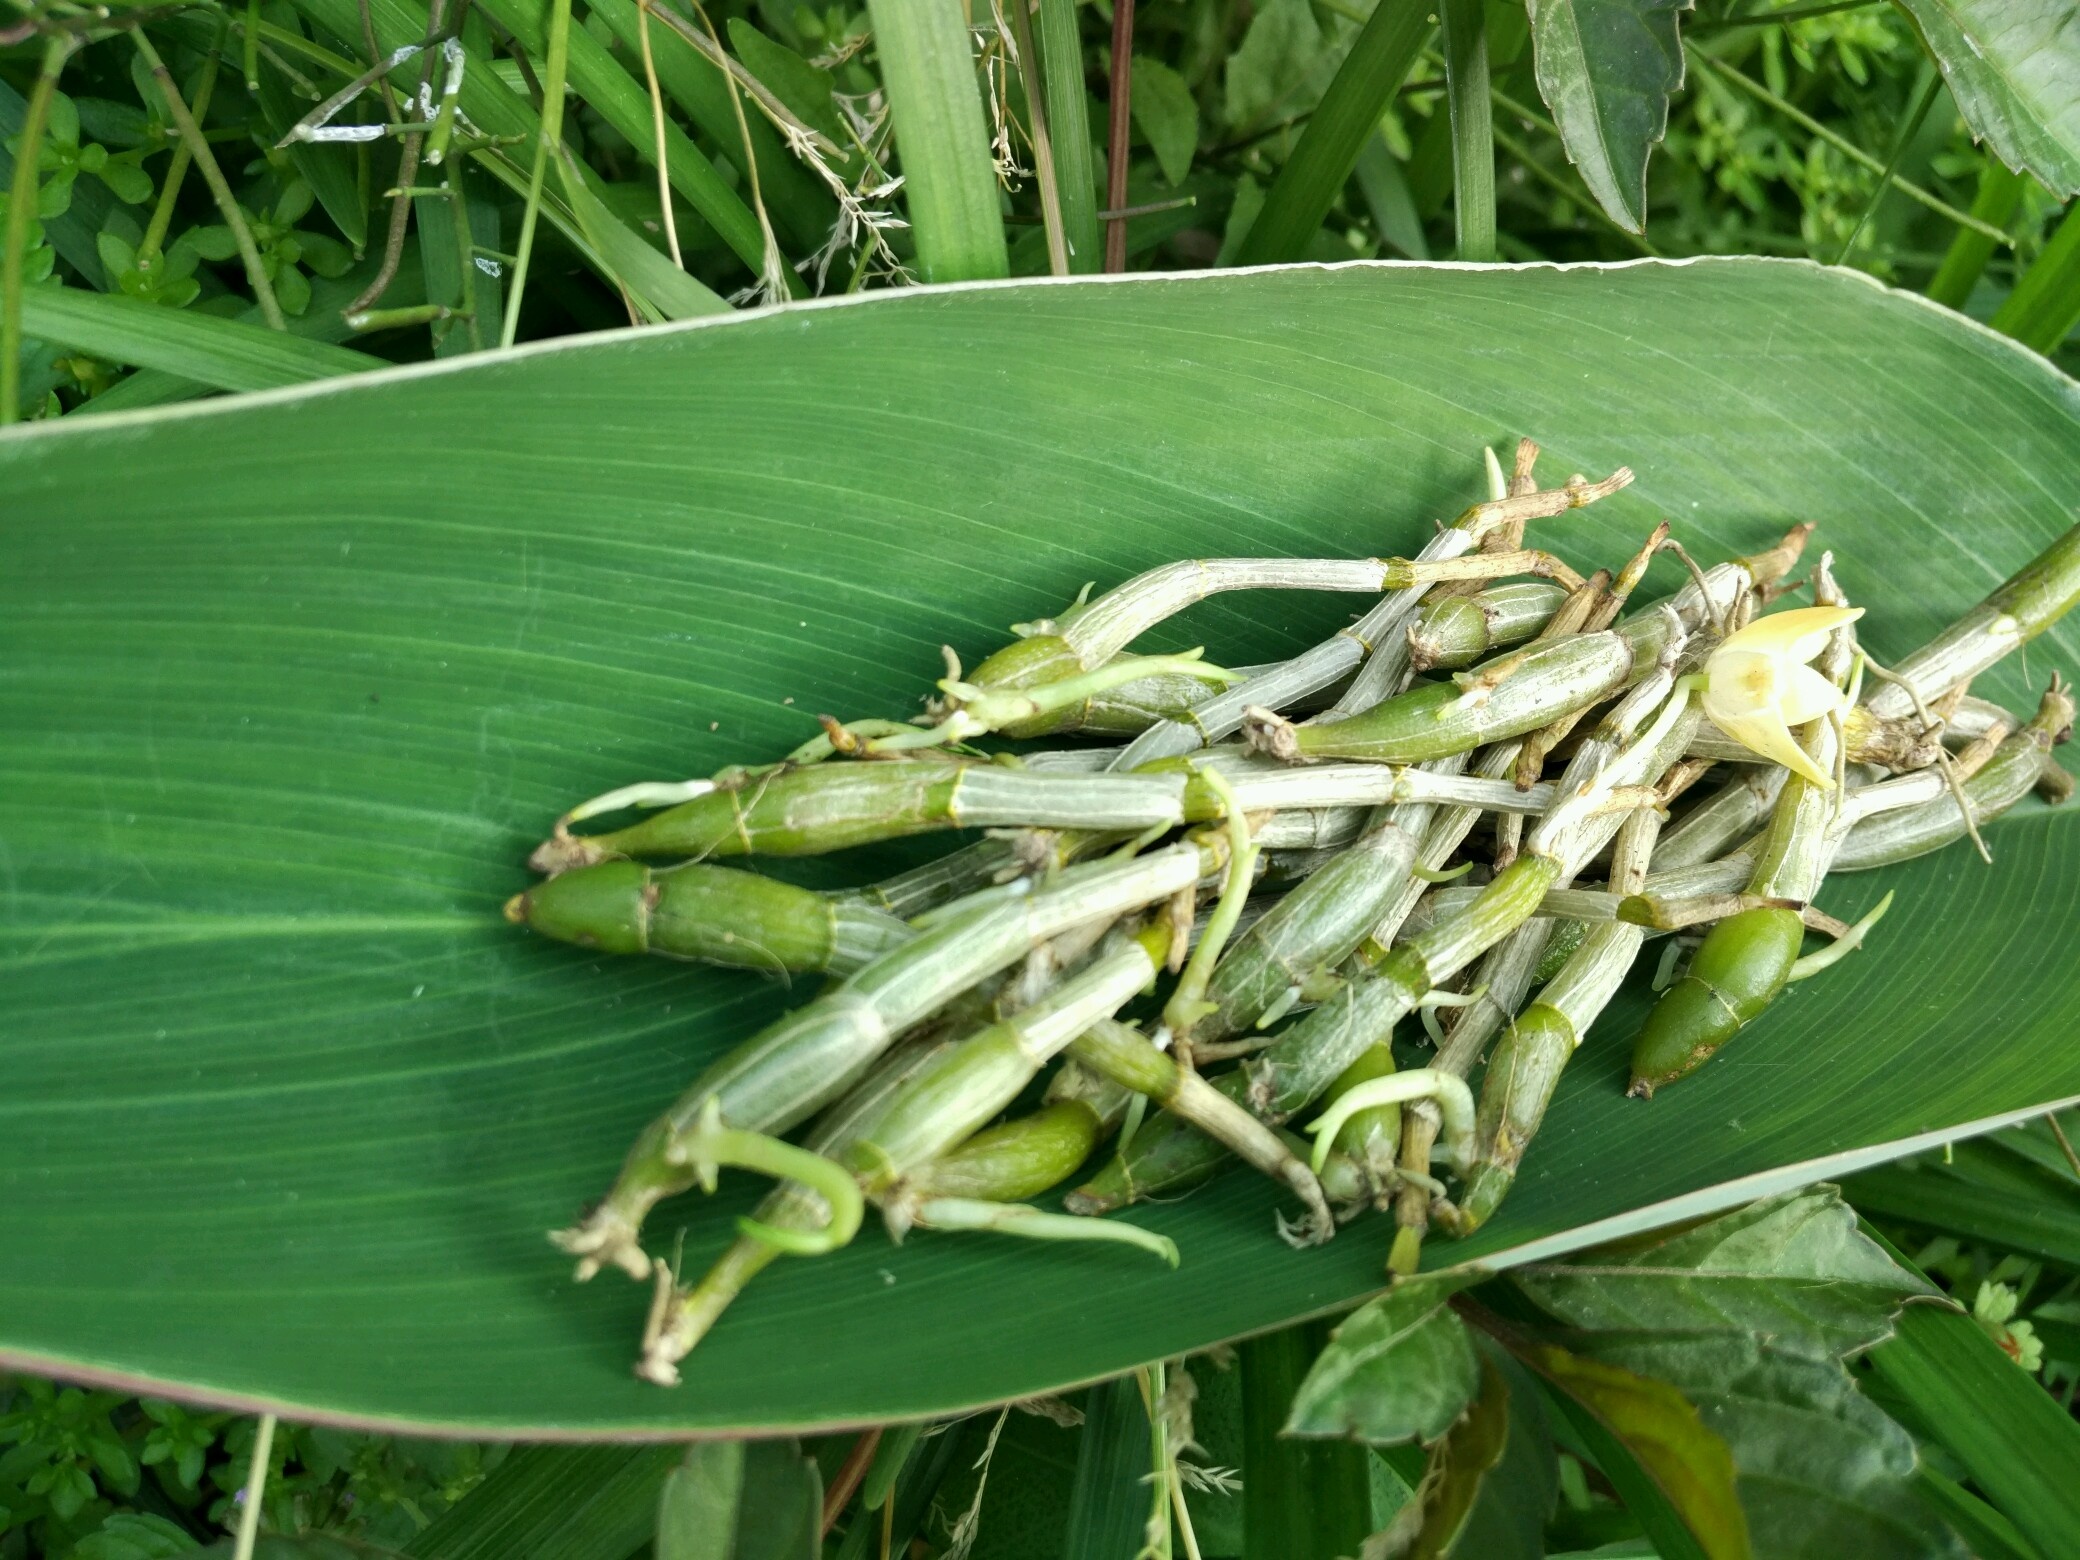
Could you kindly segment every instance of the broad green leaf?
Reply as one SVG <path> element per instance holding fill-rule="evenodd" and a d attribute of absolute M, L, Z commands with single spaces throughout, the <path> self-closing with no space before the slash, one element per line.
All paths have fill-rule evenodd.
<path fill-rule="evenodd" d="M 1859 1392 L 1843 1366 L 1750 1336 L 1715 1332 L 1689 1337 L 1603 1334 L 1589 1344 L 1597 1360 L 1673 1386 L 1694 1405 L 1704 1425 L 1730 1448 L 1754 1553 L 1775 1560 L 1919 1560 L 1962 1560 L 1963 1549 L 1914 1490 L 1918 1459 L 1911 1437 Z"/>
<path fill-rule="evenodd" d="M 168 1560 L 175 1556 L 193 1554 L 202 1547 L 186 1529 L 160 1516 L 144 1513 L 116 1512 L 103 1519 L 99 1528 L 81 1539 L 71 1550 L 72 1560 Z"/>
<path fill-rule="evenodd" d="M 1302 1324 L 1246 1340 L 1238 1351 L 1242 1380 L 1243 1555 L 1298 1560 L 1334 1560 L 1355 1554 L 1373 1524 L 1371 1455 L 1363 1446 L 1294 1438 L 1287 1423 L 1298 1389 L 1327 1338 L 1321 1324 Z"/>
<path fill-rule="evenodd" d="M 816 1462 L 804 1456 L 793 1439 L 754 1441 L 746 1446 L 733 1560 L 817 1560 L 820 1550 L 822 1483 Z"/>
<path fill-rule="evenodd" d="M 1624 1449 L 1651 1481 L 1656 1493 L 1678 1516 L 1698 1550 L 1710 1560 L 1744 1560 L 1753 1553 L 1770 1554 L 1751 1549 L 1748 1521 L 1737 1494 L 1734 1457 L 1725 1440 L 1705 1424 L 1697 1409 L 1674 1385 L 1615 1364 L 1545 1344 L 1517 1350 L 1524 1363 L 1536 1370 Z"/>
<path fill-rule="evenodd" d="M 1907 1273 L 1858 1230 L 1856 1213 L 1828 1186 L 1772 1197 L 1672 1235 L 1599 1250 L 1582 1262 L 1528 1265 L 1514 1273 L 1515 1282 L 1540 1306 L 1575 1327 L 1597 1330 L 1671 1331 L 1725 1329 L 1767 1335 L 1778 1346 L 1838 1359 L 1889 1337 L 1894 1314 L 1905 1297 L 1932 1293 L 1927 1283 Z"/>
<path fill-rule="evenodd" d="M 1421 1526 L 1409 1551 L 1412 1560 L 1440 1560 L 1454 1553 L 1483 1486 L 1499 1474 L 1510 1441 L 1513 1394 L 1498 1365 L 1484 1353 L 1478 1360 L 1479 1391 L 1432 1455 L 1432 1473 L 1422 1488 Z M 1534 1536 L 1533 1557 L 1538 1554 Z"/>
<path fill-rule="evenodd" d="M 1508 1439 L 1499 1464 L 1480 1480 L 1469 1511 L 1457 1528 L 1449 1554 L 1465 1560 L 1541 1560 L 1545 1547 L 1545 1528 L 1554 1513 L 1558 1497 L 1558 1467 L 1554 1441 L 1542 1394 L 1534 1377 L 1490 1339 L 1481 1341 L 1483 1368 L 1494 1367 L 1508 1387 Z"/>
<path fill-rule="evenodd" d="M 2062 197 L 2080 193 L 2080 37 L 2076 37 L 2076 14 L 2070 0 L 1897 0 L 1917 26 L 1941 68 L 1967 126 L 2008 166 L 2031 174 Z"/>
<path fill-rule="evenodd" d="M 1666 134 L 1670 98 L 1683 85 L 1684 63 L 1677 21 L 1693 0 L 1527 0 L 1538 87 L 1558 126 L 1566 152 L 1599 204 L 1614 222 L 1633 232 L 1643 232 L 1646 224 L 1646 169 L 1652 149 Z"/>
<path fill-rule="evenodd" d="M 724 1439 L 694 1443 L 678 1466 L 667 1475 L 659 1498 L 655 1544 L 656 1560 L 734 1560 L 740 1499 L 744 1486 L 745 1441 Z"/>
<path fill-rule="evenodd" d="M 1970 1316 L 1949 1307 L 1915 1304 L 1903 1311 L 1896 1336 L 1870 1354 L 1871 1367 L 1885 1386 L 1905 1400 L 1942 1446 L 1961 1462 L 1978 1488 L 2045 1558 L 2068 1554 L 2080 1545 L 2080 1483 L 2072 1475 L 2080 1460 L 2080 1424 L 1988 1337 Z"/>
<path fill-rule="evenodd" d="M 26 288 L 21 302 L 24 334 L 119 363 L 165 371 L 221 389 L 252 390 L 300 384 L 384 366 L 382 359 L 320 340 L 191 311 L 171 309 L 127 297 L 63 287 Z"/>
<path fill-rule="evenodd" d="M 606 1445 L 515 1447 L 483 1481 L 419 1532 L 404 1547 L 413 1560 L 625 1560 L 653 1536 L 661 1492 L 681 1457 L 673 1445 Z"/>
<path fill-rule="evenodd" d="M 1224 118 L 1232 132 L 1253 127 L 1287 105 L 1285 100 L 1305 81 L 1326 44 L 1321 29 L 1307 0 L 1268 0 L 1253 11 L 1242 40 L 1227 59 L 1224 71 Z"/>
<path fill-rule="evenodd" d="M 1187 82 L 1160 60 L 1136 56 L 1132 65 L 1132 114 L 1135 122 L 1149 141 L 1166 180 L 1173 185 L 1181 183 L 1190 171 L 1199 136 L 1199 107 Z"/>
<path fill-rule="evenodd" d="M 1664 514 L 1702 557 L 1755 550 L 1796 519 L 1818 516 L 1879 657 L 1895 659 L 2066 528 L 2080 479 L 2080 393 L 2036 354 L 1854 275 L 1764 260 L 1575 269 L 1392 267 L 923 291 L 565 342 L 224 401 L 0 432 L 0 732 L 0 1036 L 0 1355 L 8 1364 L 319 1418 L 515 1437 L 804 1428 L 946 1415 L 1110 1375 L 1376 1294 L 1389 1231 L 1369 1220 L 1304 1253 L 1277 1240 L 1275 1189 L 1241 1172 L 1131 1217 L 1178 1240 L 1183 1268 L 991 1237 L 918 1232 L 896 1250 L 872 1228 L 832 1258 L 775 1263 L 696 1351 L 676 1392 L 629 1374 L 648 1291 L 607 1277 L 579 1287 L 542 1236 L 602 1190 L 634 1134 L 708 1060 L 799 997 L 771 983 L 659 961 L 600 959 L 517 932 L 498 917 L 542 831 L 575 797 L 772 756 L 815 732 L 813 715 L 911 711 L 951 642 L 970 662 L 1083 585 L 1184 555 L 1405 552 L 1481 492 L 1478 449 L 1534 433 L 1552 474 L 1635 466 L 1636 487 L 1535 534 L 1582 564 L 1622 558 Z M 1647 1103 L 1623 1098 L 1629 995 L 1576 1055 L 1510 1199 L 1474 1239 L 1430 1242 L 1431 1263 L 1536 1261 L 1855 1170 L 2080 1095 L 2075 992 L 2016 972 L 2060 968 L 2080 894 L 2080 812 L 2030 808 L 1991 826 L 1992 870 L 1965 849 L 1828 885 L 1826 908 L 1854 918 L 1890 888 L 1899 901 L 1863 952 L 1793 992 L 1695 1076 Z M 1226 596 L 1153 642 L 1263 661 L 1342 627 L 1348 602 Z M 705 1264 L 763 1188 L 740 1175 L 659 1210 L 652 1249 Z M 2080 644 L 2068 625 L 1981 684 L 2014 707 Z M 868 880 L 884 856 L 828 864 L 822 882 Z"/>
<path fill-rule="evenodd" d="M 1481 1388 L 1479 1363 L 1470 1332 L 1447 1303 L 1466 1278 L 1440 1275 L 1405 1281 L 1343 1320 L 1297 1390 L 1286 1424 L 1288 1434 L 1347 1437 L 1380 1444 L 1436 1440 L 1453 1424 Z"/>
<path fill-rule="evenodd" d="M 998 191 L 966 17 L 960 0 L 871 0 L 869 10 L 896 140 L 896 153 L 905 182 L 904 194 L 922 281 L 940 282 L 1005 276 L 1008 264 Z"/>

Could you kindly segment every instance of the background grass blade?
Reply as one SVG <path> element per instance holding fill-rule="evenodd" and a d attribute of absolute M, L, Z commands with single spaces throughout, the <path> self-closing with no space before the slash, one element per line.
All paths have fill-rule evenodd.
<path fill-rule="evenodd" d="M 627 1371 L 648 1296 L 632 1283 L 576 1285 L 542 1235 L 598 1191 L 636 1130 L 697 1068 L 791 1000 L 768 981 L 653 961 L 588 959 L 500 921 L 533 842 L 574 796 L 772 755 L 815 733 L 813 714 L 911 709 L 949 642 L 971 661 L 1081 587 L 1183 555 L 1404 551 L 1480 493 L 1479 448 L 1535 433 L 1557 473 L 1635 466 L 1636 487 L 1536 536 L 1583 563 L 1623 556 L 1665 514 L 1703 556 L 1755 551 L 1795 519 L 1820 516 L 1849 590 L 1873 601 L 1872 651 L 1896 658 L 2066 527 L 2080 479 L 2080 391 L 2021 346 L 1852 275 L 1763 260 L 1575 269 L 1401 266 L 934 290 L 596 338 L 112 420 L 74 419 L 0 434 L 1 805 L 8 865 L 0 913 L 0 1167 L 0 1229 L 0 1360 L 334 1418 L 514 1437 L 788 1430 L 938 1416 L 1104 1377 L 1376 1293 L 1387 1232 L 1368 1221 L 1305 1253 L 1277 1241 L 1274 1190 L 1243 1174 L 1133 1216 L 1179 1241 L 1184 1267 L 932 1231 L 775 1266 L 691 1358 L 684 1390 L 649 1389 Z M 1853 919 L 1891 889 L 1897 905 L 1858 958 L 1798 988 L 1702 1073 L 1648 1105 L 1622 1098 L 1631 995 L 1576 1056 L 1510 1201 L 1475 1240 L 1430 1243 L 1435 1263 L 1586 1245 L 1600 1220 L 1665 1222 L 1837 1172 L 1829 1161 L 2080 1094 L 2080 990 L 2015 973 L 2059 966 L 2080 901 L 2080 810 L 2027 808 L 1992 826 L 1993 869 L 1962 851 L 1831 885 L 1827 909 Z M 1344 622 L 1342 600 L 1210 601 L 1153 646 L 1216 645 L 1245 663 L 1288 653 Z M 741 1175 L 659 1211 L 657 1247 L 705 1264 L 762 1188 Z M 1984 682 L 1986 694 L 2025 708 L 2052 667 L 2080 668 L 2080 625 L 2063 626 Z M 833 861 L 819 880 L 865 882 L 892 860 Z"/>
<path fill-rule="evenodd" d="M 335 344 L 356 339 L 357 334 L 345 325 L 341 311 L 365 289 L 381 259 L 373 254 L 340 278 L 317 278 L 313 281 L 311 305 L 302 316 L 290 319 L 288 335 Z M 175 404 L 214 393 L 216 386 L 160 369 L 138 369 L 69 415 L 92 417 L 120 411 Z M 407 238 L 397 278 L 385 295 L 386 307 L 409 307 L 426 302 L 425 274 L 420 263 L 416 238 Z M 249 327 L 260 328 L 263 322 L 257 307 L 250 307 L 235 319 Z"/>
<path fill-rule="evenodd" d="M 1295 1396 L 1330 1336 L 1328 1326 L 1314 1322 L 1247 1339 L 1239 1348 L 1242 1392 L 1244 1523 L 1243 1560 L 1333 1560 L 1356 1553 L 1372 1526 L 1371 1485 L 1366 1448 L 1354 1442 L 1292 1438 L 1283 1433 Z"/>
<path fill-rule="evenodd" d="M 2039 352 L 2050 353 L 2080 321 L 2080 202 L 2076 202 L 1989 323 Z"/>
<path fill-rule="evenodd" d="M 2073 46 L 2071 8 L 2060 0 L 1899 0 L 1936 58 L 1973 136 L 1986 139 L 2005 164 L 2029 172 L 2061 197 L 2080 193 L 2080 51 Z"/>
<path fill-rule="evenodd" d="M 1991 1139 L 1956 1144 L 1946 1164 L 1939 1155 L 1922 1156 L 1910 1164 L 1888 1166 L 1854 1177 L 1845 1188 L 1859 1209 L 1935 1233 L 1950 1233 L 1967 1240 L 1993 1240 L 2070 1271 L 2080 1272 L 2080 1191 L 2065 1166 L 2034 1164 Z"/>
<path fill-rule="evenodd" d="M 1949 307 L 1962 310 L 1999 242 L 1989 234 L 1968 227 L 1958 230 L 1926 292 L 1928 297 Z M 1970 215 L 1996 227 L 2003 227 L 2012 219 L 2028 177 L 1993 163 L 1982 173 Z"/>
<path fill-rule="evenodd" d="M 1441 42 L 1444 48 L 1452 145 L 1456 259 L 1484 263 L 1495 258 L 1496 206 L 1490 71 L 1486 19 L 1486 0 L 1444 0 L 1439 10 Z"/>
<path fill-rule="evenodd" d="M 935 282 L 995 278 L 1008 274 L 1008 257 L 989 142 L 966 19 L 960 0 L 873 0 L 869 7 L 890 107 L 921 280 Z"/>
<path fill-rule="evenodd" d="M 1133 1560 L 1142 1547 L 1145 1526 L 1151 1507 L 1151 1486 L 1145 1481 L 1152 1468 L 1150 1423 L 1137 1380 L 1130 1375 L 1095 1385 L 1085 1397 L 1083 1433 L 1078 1437 L 1075 1469 L 1068 1501 L 1062 1560 Z"/>
<path fill-rule="evenodd" d="M 1044 86 L 1045 115 L 1052 140 L 1061 214 L 1073 272 L 1081 274 L 1098 272 L 1103 258 L 1089 121 L 1089 99 L 1085 84 L 1076 0 L 1039 0 L 1034 24 Z"/>
<path fill-rule="evenodd" d="M 650 1541 L 656 1526 L 659 1494 L 683 1457 L 683 1449 L 670 1444 L 634 1446 L 608 1444 L 591 1446 L 527 1446 L 515 1448 L 471 1493 L 438 1517 L 405 1546 L 413 1560 L 625 1560 Z"/>
<path fill-rule="evenodd" d="M 1431 31 L 1430 13 L 1416 0 L 1380 0 L 1356 38 L 1295 148 L 1266 195 L 1264 205 L 1235 256 L 1238 265 L 1262 265 L 1298 259 L 1305 252 L 1394 94 L 1400 89 Z"/>
<path fill-rule="evenodd" d="M 1879 1381 L 1911 1407 L 1919 1424 L 1962 1464 L 1990 1501 L 2044 1557 L 2080 1551 L 2080 1483 L 2072 1475 L 2080 1465 L 2080 1426 L 1967 1315 L 1946 1305 L 1909 1305 L 1901 1315 L 1895 1337 L 1871 1352 L 1869 1362 Z"/>
<path fill-rule="evenodd" d="M 384 360 L 324 341 L 197 312 L 168 309 L 124 296 L 49 286 L 25 289 L 22 304 L 24 334 L 119 363 L 160 370 L 220 390 L 254 390 L 301 384 L 385 366 Z"/>
<path fill-rule="evenodd" d="M 754 159 L 759 191 L 781 239 L 800 253 L 811 253 L 823 243 L 837 214 L 834 197 L 785 145 L 777 132 L 746 95 L 742 103 L 742 123 L 731 100 L 731 88 L 721 69 L 670 27 L 653 17 L 649 35 L 661 87 L 704 134 L 720 145 L 726 156 L 740 168 Z M 621 46 L 622 58 L 640 58 L 639 12 L 636 0 L 592 0 L 587 10 L 606 24 Z"/>

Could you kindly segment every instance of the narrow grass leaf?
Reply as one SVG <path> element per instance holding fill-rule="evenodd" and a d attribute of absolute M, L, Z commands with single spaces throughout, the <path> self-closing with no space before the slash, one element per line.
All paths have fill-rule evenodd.
<path fill-rule="evenodd" d="M 1886 1386 L 1910 1404 L 1916 1416 L 1965 1469 L 1988 1499 L 2045 1558 L 2080 1553 L 2080 1434 L 2080 1425 L 1969 1316 L 1950 1306 L 1913 1305 L 1902 1314 L 1894 1337 L 1869 1355 L 1870 1365 Z"/>
<path fill-rule="evenodd" d="M 1284 1429 L 1291 1435 L 1344 1437 L 1379 1444 L 1437 1440 L 1466 1409 L 1480 1385 L 1479 1364 L 1470 1332 L 1447 1303 L 1465 1279 L 1443 1275 L 1405 1280 L 1340 1322 L 1294 1394 Z"/>
<path fill-rule="evenodd" d="M 1490 262 L 1495 256 L 1496 202 L 1490 71 L 1487 31 L 1487 0 L 1442 0 L 1439 11 L 1447 81 L 1447 98 L 1452 140 L 1456 259 L 1474 262 Z"/>
<path fill-rule="evenodd" d="M 1090 129 L 1090 104 L 1086 86 L 1076 0 L 1037 0 L 1036 49 L 1040 57 L 1046 116 L 1053 147 L 1058 193 L 1071 271 L 1080 274 L 1097 273 L 1103 258 Z"/>
<path fill-rule="evenodd" d="M 870 7 L 922 281 L 939 282 L 1004 277 L 1008 271 L 1008 256 L 999 206 L 999 193 L 968 28 L 961 0 L 872 0 Z"/>
<path fill-rule="evenodd" d="M 591 189 L 592 172 L 570 159 L 559 159 L 563 190 L 594 249 L 634 296 L 640 309 L 652 323 L 729 313 L 730 305 L 620 220 Z"/>
<path fill-rule="evenodd" d="M 1963 310 L 1999 242 L 1989 234 L 1973 228 L 1961 228 L 1955 235 L 1926 291 L 1930 299 L 1955 309 Z M 1990 160 L 1981 172 L 1970 215 L 1996 228 L 2004 228 L 2012 219 L 2028 177 Z"/>
<path fill-rule="evenodd" d="M 415 1560 L 628 1560 L 655 1532 L 659 1495 L 681 1458 L 682 1449 L 672 1444 L 543 1445 L 516 1447 L 485 1480 L 411 1539 L 404 1551 Z"/>
<path fill-rule="evenodd" d="M 50 286 L 23 289 L 22 312 L 24 334 L 118 363 L 160 370 L 221 390 L 253 390 L 300 384 L 386 366 L 382 359 L 329 343 L 199 312 L 171 309 L 124 296 Z"/>
<path fill-rule="evenodd" d="M 1684 61 L 1678 31 L 1680 14 L 1690 8 L 1691 0 L 1528 0 L 1538 87 L 1558 126 L 1565 152 L 1606 214 L 1627 231 L 1644 233 L 1646 222 L 1646 171 L 1651 151 L 1666 133 L 1670 98 L 1683 85 Z"/>
<path fill-rule="evenodd" d="M 2076 202 L 2066 213 L 2049 242 L 2025 272 L 1990 322 L 1993 328 L 2011 336 L 2038 351 L 2050 354 L 2080 322 L 2080 202 Z"/>
<path fill-rule="evenodd" d="M 2005 1515 L 1955 1482 L 1923 1464 L 1915 1486 L 1937 1513 L 1959 1534 L 1977 1560 L 2044 1560 Z"/>
<path fill-rule="evenodd" d="M 366 289 L 380 263 L 380 257 L 372 254 L 340 278 L 313 278 L 311 305 L 302 316 L 290 319 L 287 335 L 333 344 L 355 340 L 358 334 L 344 323 L 343 309 Z M 74 418 L 89 418 L 113 412 L 173 404 L 213 394 L 216 386 L 164 370 L 139 368 L 67 414 Z M 425 273 L 419 261 L 417 237 L 407 236 L 399 270 L 384 298 L 385 307 L 409 308 L 426 302 Z M 258 329 L 263 323 L 259 309 L 250 305 L 233 320 Z"/>
<path fill-rule="evenodd" d="M 1332 1560 L 1355 1554 L 1371 1527 L 1370 1454 L 1364 1447 L 1341 1442 L 1295 1439 L 1284 1433 L 1296 1394 L 1327 1337 L 1321 1324 L 1304 1324 L 1244 1341 L 1238 1352 L 1242 1374 L 1244 1525 L 1242 1560 Z"/>
<path fill-rule="evenodd" d="M 661 89 L 738 169 L 755 164 L 759 193 L 782 240 L 805 254 L 821 246 L 837 214 L 834 196 L 790 149 L 746 94 L 741 123 L 724 71 L 663 19 L 654 3 L 648 35 Z M 587 9 L 609 28 L 618 44 L 617 61 L 635 60 L 640 71 L 641 19 L 637 0 L 594 0 Z M 655 144 L 654 130 L 636 143 L 647 153 Z M 823 106 L 830 108 L 827 81 Z M 812 68 L 790 54 L 806 72 Z M 729 24 L 733 40 L 738 23 Z"/>
<path fill-rule="evenodd" d="M 1260 265 L 1296 260 L 1304 254 L 1394 94 L 1400 89 L 1431 31 L 1430 12 L 1422 0 L 1379 0 L 1274 182 L 1234 259 L 1238 265 Z"/>
<path fill-rule="evenodd" d="M 1131 1375 L 1098 1384 L 1086 1396 L 1062 1555 L 1064 1560 L 1133 1560 L 1141 1549 L 1146 1519 L 1150 1509 L 1151 1427 L 1137 1381 Z"/>
<path fill-rule="evenodd" d="M 2080 1271 L 2080 1188 L 2047 1167 L 2008 1163 L 1960 1143 L 1946 1166 L 1936 1155 L 1864 1172 L 1845 1183 L 1846 1193 L 1862 1212 L 1935 1233 L 1950 1233 L 1967 1240 L 1991 1242 L 2069 1270 Z"/>
<path fill-rule="evenodd" d="M 2075 44 L 2073 11 L 2067 0 L 1899 0 L 1943 71 L 1967 125 L 2006 165 L 2029 173 L 2062 197 L 2080 193 L 2080 47 Z"/>

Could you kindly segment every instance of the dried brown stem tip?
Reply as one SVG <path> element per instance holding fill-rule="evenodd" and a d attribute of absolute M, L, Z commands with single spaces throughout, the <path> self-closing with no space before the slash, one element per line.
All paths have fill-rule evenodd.
<path fill-rule="evenodd" d="M 1290 764 L 1308 762 L 1300 749 L 1294 724 L 1273 710 L 1254 705 L 1245 712 L 1242 729 L 1244 740 L 1251 749 Z"/>
<path fill-rule="evenodd" d="M 571 834 L 560 824 L 556 831 L 530 854 L 526 863 L 532 870 L 550 877 L 581 867 L 594 865 L 609 858 L 607 853 L 586 840 Z"/>

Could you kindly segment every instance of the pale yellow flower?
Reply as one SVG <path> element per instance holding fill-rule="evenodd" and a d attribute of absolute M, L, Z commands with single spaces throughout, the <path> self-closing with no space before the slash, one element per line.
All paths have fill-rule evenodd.
<path fill-rule="evenodd" d="M 1808 664 L 1820 653 L 1832 632 L 1862 615 L 1863 609 L 1831 606 L 1794 609 L 1763 617 L 1728 637 L 1706 661 L 1703 711 L 1726 735 L 1816 785 L 1831 789 L 1833 778 L 1819 768 L 1794 737 L 1792 729 L 1841 710 L 1847 702 L 1841 690 Z"/>

